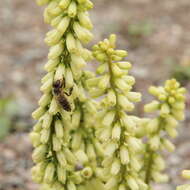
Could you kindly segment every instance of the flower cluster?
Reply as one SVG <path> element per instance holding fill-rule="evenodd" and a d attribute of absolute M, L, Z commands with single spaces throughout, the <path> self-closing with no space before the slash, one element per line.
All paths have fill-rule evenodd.
<path fill-rule="evenodd" d="M 165 164 L 164 160 L 158 151 L 162 149 L 165 149 L 171 152 L 174 151 L 175 147 L 173 144 L 166 136 L 167 135 L 172 138 L 174 138 L 177 136 L 177 132 L 176 128 L 179 121 L 184 119 L 185 97 L 184 95 L 185 91 L 175 79 L 170 79 L 172 80 L 167 80 L 164 87 L 153 87 L 155 86 L 150 87 L 149 91 L 152 95 L 156 97 L 157 99 L 148 104 L 144 108 L 145 112 L 151 112 L 158 111 L 158 116 L 154 118 L 147 122 L 145 128 L 146 128 L 145 132 L 148 137 L 147 148 L 145 159 L 145 165 L 144 169 L 145 173 L 145 180 L 148 185 L 151 181 L 158 182 L 166 182 L 169 177 L 161 172 L 165 169 Z"/>
<path fill-rule="evenodd" d="M 85 92 L 85 86 L 84 81 L 92 77 L 93 73 L 82 71 L 86 65 L 86 61 L 92 58 L 91 52 L 83 47 L 82 44 L 89 42 L 93 37 L 89 30 L 93 27 L 92 26 L 87 10 L 91 9 L 94 5 L 88 0 L 37 0 L 38 4 L 42 5 L 47 4 L 44 13 L 45 22 L 50 24 L 53 29 L 46 34 L 45 42 L 51 47 L 48 56 L 48 61 L 45 65 L 45 69 L 47 73 L 42 79 L 42 83 L 41 90 L 43 94 L 39 101 L 39 108 L 31 115 L 38 121 L 30 135 L 32 141 L 35 148 L 32 157 L 36 165 L 32 168 L 32 177 L 37 183 L 44 184 L 43 188 L 48 189 L 48 188 L 61 190 L 66 188 L 70 190 L 76 189 L 76 187 L 88 185 L 83 183 L 87 180 L 91 180 L 91 184 L 97 183 L 101 186 L 98 180 L 93 179 L 97 156 L 95 148 L 97 144 L 94 139 L 93 119 L 89 121 L 89 115 L 96 113 L 96 106 L 94 102 L 86 97 Z"/>
<path fill-rule="evenodd" d="M 147 188 L 146 184 L 141 179 L 138 174 L 138 173 L 142 166 L 140 156 L 144 149 L 143 145 L 140 139 L 136 138 L 135 135 L 136 122 L 138 118 L 132 115 L 126 114 L 126 112 L 130 112 L 134 110 L 134 102 L 139 102 L 141 99 L 141 94 L 136 92 L 131 91 L 135 82 L 135 78 L 127 74 L 132 66 L 129 62 L 123 61 L 123 58 L 127 56 L 127 52 L 123 50 L 115 50 L 116 36 L 111 34 L 109 38 L 100 42 L 93 47 L 93 55 L 100 63 L 97 69 L 98 76 L 88 80 L 87 83 L 90 88 L 89 94 L 93 97 L 102 97 L 100 104 L 100 110 L 98 113 L 98 117 L 96 131 L 96 135 L 100 142 L 104 151 L 103 159 L 101 168 L 96 169 L 97 175 L 105 184 L 105 188 L 109 190 L 114 189 L 123 190 L 127 188 L 132 190 L 145 189 Z"/>
<path fill-rule="evenodd" d="M 104 40 L 93 46 L 93 53 L 82 46 L 91 40 L 93 36 L 91 32 L 92 26 L 88 12 L 93 6 L 91 0 L 37 0 L 38 5 L 46 5 L 44 13 L 44 18 L 45 22 L 51 25 L 52 29 L 46 34 L 45 41 L 50 48 L 48 56 L 48 61 L 44 67 L 47 73 L 41 80 L 42 84 L 40 89 L 43 94 L 39 101 L 39 108 L 32 113 L 33 118 L 38 120 L 33 129 L 30 135 L 34 148 L 32 156 L 35 165 L 32 169 L 32 176 L 34 181 L 42 185 L 40 190 L 85 190 L 89 189 L 96 190 L 151 190 L 150 182 L 164 182 L 168 179 L 167 175 L 162 173 L 165 168 L 165 161 L 158 151 L 165 149 L 172 151 L 176 148 L 171 141 L 166 137 L 169 136 L 173 138 L 177 136 L 177 132 L 176 128 L 179 121 L 184 119 L 185 99 L 185 91 L 175 79 L 167 80 L 164 87 L 150 87 L 149 91 L 157 99 L 144 106 L 145 112 L 156 112 L 159 114 L 154 118 L 140 118 L 129 113 L 135 110 L 135 103 L 141 101 L 141 94 L 132 90 L 136 80 L 129 74 L 132 64 L 123 60 L 127 55 L 126 51 L 116 49 L 116 36 L 112 34 L 109 38 Z M 83 70 L 87 61 L 95 58 L 99 63 L 96 72 L 97 76 L 92 72 Z M 189 185 L 181 186 L 176 190 L 185 190 L 189 189 Z M 189 177 L 189 171 L 183 171 L 184 177 Z M 86 96 L 88 91 L 90 97 Z M 98 102 L 93 99 L 98 98 Z"/>

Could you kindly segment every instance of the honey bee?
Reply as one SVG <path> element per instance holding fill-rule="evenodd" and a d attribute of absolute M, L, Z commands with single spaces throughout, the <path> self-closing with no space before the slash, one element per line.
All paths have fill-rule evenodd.
<path fill-rule="evenodd" d="M 58 80 L 53 83 L 53 93 L 55 96 L 57 101 L 61 106 L 63 109 L 69 112 L 71 112 L 71 106 L 67 99 L 68 98 L 64 95 L 70 96 L 72 93 L 73 88 L 70 89 L 69 93 L 63 91 L 63 88 L 65 88 L 65 81 L 64 79 L 62 80 Z"/>

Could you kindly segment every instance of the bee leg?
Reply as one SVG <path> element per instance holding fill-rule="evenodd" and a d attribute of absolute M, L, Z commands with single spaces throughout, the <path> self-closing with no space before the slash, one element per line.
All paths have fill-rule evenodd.
<path fill-rule="evenodd" d="M 63 82 L 63 86 L 65 89 L 66 85 L 65 78 L 63 76 L 62 84 Z"/>
<path fill-rule="evenodd" d="M 70 96 L 72 94 L 73 88 L 74 87 L 70 88 L 69 92 L 68 93 L 66 92 L 64 93 L 68 96 Z"/>

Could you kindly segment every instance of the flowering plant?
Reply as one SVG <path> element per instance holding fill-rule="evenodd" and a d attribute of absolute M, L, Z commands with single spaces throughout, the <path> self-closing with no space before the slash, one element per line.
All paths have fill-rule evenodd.
<path fill-rule="evenodd" d="M 175 79 L 166 81 L 164 87 L 150 87 L 149 92 L 157 99 L 148 104 L 144 107 L 145 112 L 157 112 L 157 116 L 153 118 L 143 118 L 133 115 L 132 112 L 135 108 L 134 103 L 141 101 L 141 94 L 132 90 L 135 83 L 135 78 L 129 74 L 132 64 L 123 60 L 127 55 L 126 51 L 116 49 L 116 37 L 113 33 L 109 38 L 104 40 L 93 46 L 92 52 L 83 46 L 93 38 L 91 31 L 92 24 L 87 11 L 93 7 L 91 0 L 37 0 L 38 5 L 47 5 L 44 12 L 44 21 L 52 26 L 52 30 L 47 33 L 45 41 L 50 48 L 48 56 L 48 61 L 44 67 L 47 73 L 41 80 L 42 84 L 40 90 L 44 93 L 39 101 L 39 108 L 32 113 L 33 118 L 38 120 L 30 134 L 34 149 L 32 157 L 35 165 L 32 169 L 32 176 L 34 181 L 41 184 L 41 190 L 46 190 L 50 189 L 55 190 L 85 190 L 89 189 L 98 190 L 147 190 L 152 189 L 151 182 L 164 182 L 168 180 L 168 176 L 162 173 L 165 168 L 165 164 L 160 152 L 163 148 L 173 152 L 174 146 L 167 136 L 176 137 L 177 133 L 176 127 L 179 121 L 184 119 L 185 99 L 184 95 L 185 91 Z M 85 70 L 86 62 L 94 59 L 99 62 L 96 73 Z M 186 185 L 178 189 L 183 190 Z"/>

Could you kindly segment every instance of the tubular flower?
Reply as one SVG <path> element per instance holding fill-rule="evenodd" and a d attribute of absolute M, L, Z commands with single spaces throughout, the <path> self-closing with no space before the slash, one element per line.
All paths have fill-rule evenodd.
<path fill-rule="evenodd" d="M 150 104 L 146 104 L 144 108 L 145 112 L 151 112 L 158 111 L 158 116 L 149 120 L 146 124 L 146 133 L 148 138 L 146 155 L 145 156 L 145 165 L 143 169 L 143 172 L 145 176 L 145 180 L 148 185 L 152 181 L 159 183 L 160 182 L 166 182 L 169 177 L 161 172 L 165 169 L 165 161 L 159 153 L 160 149 L 165 149 L 171 152 L 174 151 L 175 147 L 171 141 L 167 137 L 167 135 L 172 138 L 174 138 L 177 136 L 177 132 L 176 128 L 179 121 L 184 119 L 185 99 L 185 89 L 181 87 L 179 83 L 175 79 L 171 79 L 166 81 L 164 87 L 156 87 L 152 86 L 149 90 L 150 94 L 157 98 L 157 100 L 153 100 Z"/>
<path fill-rule="evenodd" d="M 36 165 L 32 169 L 32 179 L 38 183 L 43 184 L 42 189 L 62 190 L 66 189 L 71 190 L 75 190 L 76 188 L 85 189 L 87 185 L 96 184 L 102 185 L 98 179 L 96 179 L 94 173 L 97 159 L 96 148 L 97 144 L 93 139 L 94 131 L 92 124 L 93 120 L 88 121 L 87 117 L 92 114 L 96 114 L 96 107 L 95 103 L 87 98 L 85 94 L 85 87 L 84 80 L 91 77 L 91 73 L 82 71 L 87 61 L 92 57 L 91 52 L 81 45 L 90 41 L 93 37 L 89 30 L 93 27 L 92 26 L 87 10 L 91 9 L 94 5 L 88 0 L 36 0 L 39 5 L 47 5 L 44 12 L 44 20 L 51 25 L 53 29 L 46 34 L 45 42 L 51 47 L 48 56 L 48 61 L 45 65 L 45 69 L 47 73 L 42 79 L 42 85 L 40 89 L 43 93 L 39 101 L 39 108 L 32 113 L 33 118 L 38 121 L 30 135 L 34 148 L 32 158 Z"/>
<path fill-rule="evenodd" d="M 168 179 L 167 175 L 162 173 L 165 168 L 165 163 L 158 151 L 165 149 L 172 151 L 176 148 L 167 137 L 167 135 L 173 138 L 177 136 L 177 132 L 176 127 L 179 121 L 184 119 L 185 99 L 185 89 L 180 87 L 180 84 L 174 79 L 166 81 L 165 87 L 150 87 L 149 91 L 157 99 L 144 106 L 145 112 L 157 112 L 158 116 L 154 118 L 140 118 L 128 113 L 133 111 L 135 107 L 134 103 L 141 101 L 141 94 L 132 90 L 136 80 L 128 74 L 132 66 L 129 62 L 123 60 L 127 55 L 126 51 L 116 49 L 116 35 L 110 35 L 109 39 L 100 42 L 93 47 L 93 53 L 82 46 L 89 42 L 94 37 L 90 31 L 93 27 L 87 11 L 93 7 L 91 0 L 36 0 L 39 5 L 46 5 L 44 13 L 44 21 L 51 25 L 52 29 L 46 34 L 45 42 L 50 48 L 48 55 L 48 60 L 44 67 L 47 73 L 41 80 L 42 85 L 40 89 L 43 94 L 38 103 L 39 107 L 32 113 L 33 118 L 37 120 L 30 137 L 34 147 L 32 157 L 35 165 L 32 169 L 32 176 L 33 180 L 41 185 L 41 190 L 123 190 L 127 189 L 132 190 L 151 190 L 150 182 L 164 182 Z M 97 75 L 89 71 L 85 71 L 86 62 L 94 58 L 100 63 L 96 71 Z M 190 185 L 185 185 L 177 188 L 177 190 L 186 190 L 190 189 Z M 184 171 L 183 176 L 189 179 L 189 171 Z M 95 98 L 99 98 L 99 102 L 94 101 Z M 91 97 L 86 96 L 87 91 Z"/>
<path fill-rule="evenodd" d="M 141 94 L 136 92 L 131 91 L 136 79 L 129 75 L 128 74 L 131 67 L 131 63 L 121 60 L 127 56 L 127 52 L 122 50 L 115 50 L 116 35 L 110 35 L 109 39 L 100 42 L 93 47 L 93 55 L 100 63 L 97 69 L 97 73 L 99 76 L 87 80 L 87 84 L 90 89 L 89 92 L 92 97 L 102 97 L 100 104 L 100 109 L 98 113 L 97 122 L 96 134 L 102 146 L 103 152 L 103 156 L 102 167 L 96 169 L 97 176 L 105 183 L 105 188 L 109 190 L 114 189 L 122 190 L 125 189 L 138 190 L 147 188 L 146 184 L 141 179 L 138 174 L 142 166 L 140 156 L 144 148 L 141 140 L 135 137 L 136 117 L 125 113 L 134 111 L 134 102 L 137 102 L 141 100 Z"/>
<path fill-rule="evenodd" d="M 186 179 L 190 179 L 190 170 L 184 170 L 182 173 L 182 177 Z M 190 188 L 190 184 L 186 184 L 184 185 L 178 186 L 176 190 L 189 190 Z"/>

